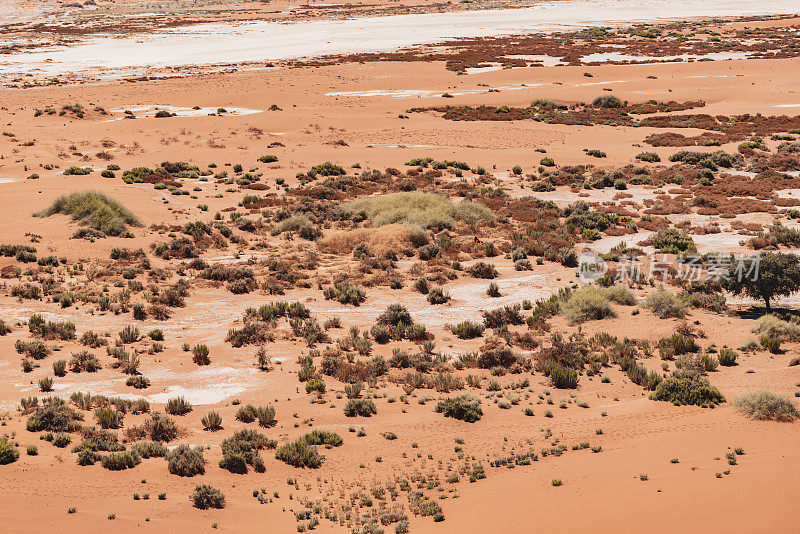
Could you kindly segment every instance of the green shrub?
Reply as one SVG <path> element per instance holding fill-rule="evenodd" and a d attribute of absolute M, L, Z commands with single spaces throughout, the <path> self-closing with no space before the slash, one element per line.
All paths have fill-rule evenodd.
<path fill-rule="evenodd" d="M 676 405 L 687 405 L 710 406 L 726 401 L 717 388 L 711 385 L 709 381 L 698 372 L 693 370 L 679 370 L 671 376 L 661 382 L 649 397 L 654 400 L 671 402 Z"/>
<path fill-rule="evenodd" d="M 27 430 L 31 432 L 47 431 L 56 432 L 74 432 L 80 429 L 79 421 L 83 421 L 83 416 L 72 408 L 62 403 L 53 402 L 36 409 L 28 418 L 26 426 Z"/>
<path fill-rule="evenodd" d="M 368 399 L 350 399 L 344 407 L 344 412 L 345 416 L 350 417 L 360 416 L 367 417 L 377 413 L 376 407 L 373 401 Z"/>
<path fill-rule="evenodd" d="M 557 364 L 550 369 L 550 379 L 553 386 L 558 389 L 573 389 L 577 388 L 579 379 L 577 372 L 573 369 Z"/>
<path fill-rule="evenodd" d="M 774 315 L 770 314 L 762 316 L 758 319 L 752 331 L 760 336 L 778 338 L 787 341 L 800 341 L 800 325 L 779 319 Z"/>
<path fill-rule="evenodd" d="M 380 324 L 375 324 L 370 330 L 370 334 L 374 341 L 379 344 L 384 344 L 388 343 L 391 339 L 392 333 L 388 327 Z"/>
<path fill-rule="evenodd" d="M 662 160 L 657 153 L 651 152 L 642 152 L 636 155 L 636 159 L 647 162 L 659 162 Z"/>
<path fill-rule="evenodd" d="M 479 261 L 474 264 L 467 269 L 467 271 L 471 276 L 475 278 L 486 279 L 493 279 L 497 277 L 498 273 L 494 265 L 490 263 Z"/>
<path fill-rule="evenodd" d="M 78 451 L 77 460 L 77 465 L 84 466 L 93 465 L 102 457 L 97 453 L 88 449 L 82 449 Z"/>
<path fill-rule="evenodd" d="M 392 304 L 387 307 L 385 311 L 380 314 L 377 319 L 378 324 L 398 327 L 402 325 L 409 325 L 413 324 L 413 319 L 410 313 L 406 307 L 400 304 Z"/>
<path fill-rule="evenodd" d="M 631 290 L 623 286 L 619 286 L 615 285 L 607 289 L 607 296 L 609 300 L 618 304 L 628 306 L 632 306 L 637 304 L 636 298 Z"/>
<path fill-rule="evenodd" d="M 172 450 L 167 452 L 165 456 L 168 464 L 168 469 L 171 474 L 188 477 L 204 474 L 205 470 L 202 446 L 193 448 L 186 445 L 180 445 Z"/>
<path fill-rule="evenodd" d="M 137 442 L 131 446 L 131 450 L 144 459 L 155 458 L 164 458 L 169 450 L 160 442 Z"/>
<path fill-rule="evenodd" d="M 312 379 L 307 382 L 305 387 L 307 394 L 315 391 L 319 393 L 325 393 L 326 389 L 326 383 L 321 379 L 315 378 L 317 379 Z"/>
<path fill-rule="evenodd" d="M 98 407 L 95 411 L 95 417 L 102 429 L 116 429 L 122 426 L 124 417 L 124 413 L 118 411 L 110 407 Z"/>
<path fill-rule="evenodd" d="M 256 472 L 263 473 L 266 469 L 264 462 L 259 455 L 259 451 L 268 448 L 272 449 L 276 447 L 276 442 L 255 431 L 246 429 L 237 432 L 231 437 L 222 442 L 221 447 L 223 454 L 223 458 L 219 463 L 220 467 L 234 473 L 241 474 L 246 474 L 248 470 L 248 465 L 253 467 Z"/>
<path fill-rule="evenodd" d="M 246 474 L 248 471 L 248 462 L 244 455 L 236 452 L 230 452 L 223 455 L 223 457 L 219 462 L 219 467 L 235 474 Z"/>
<path fill-rule="evenodd" d="M 320 445 L 333 446 L 337 447 L 343 444 L 343 439 L 337 434 L 332 432 L 320 430 L 313 430 L 313 431 L 301 437 L 300 439 L 311 445 Z"/>
<path fill-rule="evenodd" d="M 724 152 L 720 149 L 712 153 L 682 150 L 668 157 L 670 162 L 680 162 L 689 165 L 698 165 L 706 167 L 712 170 L 716 170 L 716 166 L 729 168 L 736 164 L 736 156 Z"/>
<path fill-rule="evenodd" d="M 501 295 L 499 288 L 499 287 L 495 282 L 491 282 L 488 287 L 486 292 L 487 296 L 494 298 L 500 297 Z"/>
<path fill-rule="evenodd" d="M 222 427 L 222 418 L 218 412 L 211 411 L 201 419 L 201 423 L 202 423 L 205 430 L 216 431 L 220 430 Z"/>
<path fill-rule="evenodd" d="M 133 387 L 137 389 L 144 389 L 150 387 L 150 380 L 143 376 L 139 375 L 131 376 L 126 380 L 126 386 Z"/>
<path fill-rule="evenodd" d="M 414 286 L 415 290 L 426 296 L 429 291 L 429 287 L 428 280 L 424 277 L 420 277 L 415 281 Z"/>
<path fill-rule="evenodd" d="M 575 324 L 589 320 L 598 320 L 607 317 L 612 317 L 616 315 L 609 303 L 608 294 L 607 290 L 591 286 L 584 286 L 571 294 L 569 298 L 562 306 L 562 312 L 571 324 Z"/>
<path fill-rule="evenodd" d="M 119 341 L 123 344 L 129 344 L 138 342 L 141 336 L 139 331 L 137 327 L 131 325 L 127 325 L 118 333 Z"/>
<path fill-rule="evenodd" d="M 323 291 L 323 295 L 326 300 L 336 300 L 342 304 L 351 304 L 357 307 L 366 300 L 366 291 L 360 286 L 352 284 L 346 281 L 339 282 L 335 282 L 333 286 L 328 287 Z"/>
<path fill-rule="evenodd" d="M 665 360 L 671 360 L 678 356 L 686 354 L 699 352 L 700 348 L 692 337 L 679 333 L 675 333 L 668 337 L 660 339 L 657 345 L 660 353 L 660 357 Z"/>
<path fill-rule="evenodd" d="M 44 377 L 38 381 L 39 387 L 42 392 L 48 392 L 52 391 L 53 381 L 52 377 Z"/>
<path fill-rule="evenodd" d="M 346 171 L 340 166 L 332 163 L 329 161 L 322 164 L 316 165 L 312 167 L 308 173 L 309 176 L 321 175 L 322 176 L 336 176 L 345 175 Z"/>
<path fill-rule="evenodd" d="M 53 363 L 53 370 L 55 376 L 62 377 L 66 375 L 67 361 L 65 360 L 58 360 Z"/>
<path fill-rule="evenodd" d="M 122 451 L 124 452 L 112 453 L 101 458 L 101 465 L 105 468 L 114 471 L 129 469 L 141 464 L 141 457 L 136 452 L 130 451 Z"/>
<path fill-rule="evenodd" d="M 320 455 L 315 447 L 302 439 L 298 439 L 279 448 L 276 452 L 276 459 L 295 467 L 300 467 L 319 468 L 322 464 L 324 460 L 324 456 Z"/>
<path fill-rule="evenodd" d="M 19 451 L 9 440 L 8 435 L 2 435 L 0 438 L 0 465 L 6 465 L 15 462 L 19 457 Z"/>
<path fill-rule="evenodd" d="M 484 325 L 479 323 L 474 323 L 468 320 L 466 320 L 452 327 L 451 329 L 454 335 L 461 339 L 471 339 L 481 337 L 485 329 Z"/>
<path fill-rule="evenodd" d="M 221 491 L 206 484 L 197 485 L 194 492 L 190 495 L 190 499 L 193 503 L 194 507 L 201 509 L 215 508 L 218 509 L 224 508 L 225 504 L 225 496 Z"/>
<path fill-rule="evenodd" d="M 144 432 L 154 441 L 169 442 L 175 439 L 178 433 L 176 425 L 173 419 L 161 415 L 155 411 L 145 423 L 143 427 Z"/>
<path fill-rule="evenodd" d="M 729 348 L 723 348 L 719 351 L 718 358 L 719 364 L 723 366 L 735 366 L 738 355 L 735 351 Z"/>
<path fill-rule="evenodd" d="M 166 404 L 165 409 L 166 412 L 171 415 L 184 415 L 192 411 L 192 406 L 183 396 L 175 398 L 169 399 Z"/>
<path fill-rule="evenodd" d="M 662 286 L 656 291 L 649 294 L 645 300 L 645 306 L 650 309 L 657 316 L 662 319 L 671 317 L 682 318 L 686 315 L 687 311 L 686 307 L 677 296 L 669 292 Z"/>
<path fill-rule="evenodd" d="M 779 354 L 781 351 L 781 338 L 776 336 L 770 336 L 762 335 L 759 340 L 762 347 L 766 350 L 773 354 Z"/>
<path fill-rule="evenodd" d="M 198 365 L 209 365 L 211 362 L 209 355 L 209 350 L 206 344 L 196 344 L 192 349 L 193 358 L 193 362 Z"/>
<path fill-rule="evenodd" d="M 87 175 L 91 173 L 92 169 L 88 167 L 83 168 L 76 166 L 71 166 L 66 169 L 63 172 L 64 175 Z"/>
<path fill-rule="evenodd" d="M 314 227 L 313 223 L 306 215 L 298 214 L 281 221 L 271 229 L 272 235 L 278 235 L 287 232 L 298 232 L 304 229 L 309 229 Z"/>
<path fill-rule="evenodd" d="M 468 202 L 462 202 L 455 207 L 448 198 L 441 195 L 413 191 L 415 192 L 402 192 L 365 198 L 349 203 L 343 207 L 352 217 L 360 214 L 373 221 L 374 226 L 381 226 L 395 223 L 414 228 L 433 229 L 453 228 L 455 219 L 462 220 L 468 224 L 473 224 L 479 220 L 490 217 L 490 211 L 486 207 Z"/>
<path fill-rule="evenodd" d="M 127 225 L 136 226 L 142 226 L 137 217 L 118 202 L 100 193 L 91 191 L 77 192 L 57 198 L 49 208 L 34 215 L 38 217 L 47 217 L 58 213 L 71 215 L 73 219 L 78 220 L 87 224 L 94 229 L 112 236 L 119 236 L 126 231 Z"/>
<path fill-rule="evenodd" d="M 794 403 L 790 400 L 764 389 L 743 394 L 734 401 L 735 408 L 749 418 L 759 420 L 792 421 L 800 417 Z"/>
<path fill-rule="evenodd" d="M 623 103 L 620 99 L 613 95 L 600 95 L 594 99 L 592 103 L 594 107 L 607 108 L 620 108 L 625 107 Z"/>
<path fill-rule="evenodd" d="M 75 339 L 75 327 L 74 323 L 68 322 L 61 322 L 45 321 L 40 314 L 33 314 L 28 321 L 29 331 L 34 335 L 46 340 L 53 339 L 59 339 L 63 341 L 67 341 Z"/>
<path fill-rule="evenodd" d="M 71 443 L 71 436 L 64 432 L 58 432 L 54 434 L 52 442 L 55 447 L 60 448 L 64 448 Z"/>
<path fill-rule="evenodd" d="M 696 246 L 691 237 L 685 231 L 681 231 L 675 228 L 662 228 L 645 240 L 645 244 L 652 246 L 660 253 L 667 254 L 678 254 L 697 251 Z"/>
<path fill-rule="evenodd" d="M 473 423 L 481 419 L 483 413 L 480 407 L 480 399 L 476 397 L 470 397 L 467 393 L 454 397 L 444 399 L 437 404 L 435 412 L 444 414 L 445 417 L 449 417 L 471 423 Z"/>
<path fill-rule="evenodd" d="M 249 404 L 239 408 L 235 416 L 237 420 L 246 423 L 250 423 L 258 419 L 260 427 L 271 427 L 276 423 L 275 416 L 275 410 L 272 406 L 258 407 Z"/>
<path fill-rule="evenodd" d="M 72 354 L 69 362 L 70 370 L 75 373 L 86 372 L 97 372 L 102 367 L 96 356 L 87 351 L 80 351 L 82 352 Z"/>
<path fill-rule="evenodd" d="M 427 299 L 431 305 L 444 304 L 450 300 L 450 294 L 441 287 L 435 287 L 431 288 L 427 295 Z"/>

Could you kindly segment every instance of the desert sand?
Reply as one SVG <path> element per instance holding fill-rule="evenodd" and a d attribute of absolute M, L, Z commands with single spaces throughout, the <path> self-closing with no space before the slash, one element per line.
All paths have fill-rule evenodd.
<path fill-rule="evenodd" d="M 657 2 L 413 2 L 178 2 L 155 5 L 134 0 L 72 5 L 47 1 L 3 5 L 4 53 L 0 69 L 0 469 L 2 532 L 533 532 L 794 532 L 800 529 L 796 500 L 800 460 L 797 398 L 800 393 L 800 214 L 800 20 L 793 2 L 681 2 L 667 10 Z M 756 256 L 783 288 L 765 296 L 729 282 L 728 266 Z M 586 276 L 585 258 L 597 260 L 605 276 Z M 720 281 L 714 262 L 728 259 Z"/>

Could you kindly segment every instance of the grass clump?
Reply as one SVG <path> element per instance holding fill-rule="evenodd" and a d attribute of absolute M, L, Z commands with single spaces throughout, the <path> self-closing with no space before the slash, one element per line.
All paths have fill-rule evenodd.
<path fill-rule="evenodd" d="M 671 254 L 691 253 L 697 251 L 696 246 L 691 236 L 686 233 L 675 228 L 660 229 L 654 234 L 649 237 L 644 243 L 654 247 L 658 253 Z"/>
<path fill-rule="evenodd" d="M 267 428 L 276 425 L 275 410 L 273 406 L 257 407 L 249 404 L 239 408 L 235 416 L 236 419 L 244 423 L 250 423 L 258 420 L 260 426 Z"/>
<path fill-rule="evenodd" d="M 305 228 L 310 228 L 314 225 L 306 215 L 298 214 L 283 220 L 273 227 L 271 231 L 272 235 L 278 235 L 287 232 L 298 232 Z"/>
<path fill-rule="evenodd" d="M 767 420 L 787 422 L 792 421 L 800 417 L 796 407 L 792 401 L 782 396 L 776 394 L 766 389 L 762 389 L 744 394 L 733 401 L 736 409 L 751 419 L 762 420 Z"/>
<path fill-rule="evenodd" d="M 33 215 L 40 217 L 46 217 L 56 214 L 62 214 L 71 215 L 74 220 L 78 220 L 88 225 L 92 228 L 111 236 L 119 236 L 124 234 L 128 225 L 135 226 L 141 226 L 139 219 L 131 212 L 118 202 L 101 193 L 93 191 L 84 191 L 62 196 L 58 198 L 46 209 Z"/>
<path fill-rule="evenodd" d="M 685 304 L 676 296 L 662 287 L 656 291 L 648 295 L 645 301 L 645 306 L 650 309 L 657 316 L 662 319 L 671 317 L 682 318 L 686 315 L 687 311 Z"/>
<path fill-rule="evenodd" d="M 377 413 L 376 407 L 373 401 L 368 399 L 357 399 L 355 398 L 348 401 L 344 408 L 344 412 L 345 416 L 350 417 L 360 416 L 367 417 Z"/>
<path fill-rule="evenodd" d="M 143 432 L 150 437 L 152 441 L 169 442 L 176 439 L 178 432 L 177 427 L 173 419 L 159 414 L 158 412 L 154 412 L 151 416 L 145 423 L 142 428 Z"/>
<path fill-rule="evenodd" d="M 155 458 L 161 458 L 165 457 L 169 450 L 160 442 L 138 442 L 131 446 L 131 450 L 140 456 L 144 459 Z"/>
<path fill-rule="evenodd" d="M 178 447 L 166 453 L 165 457 L 168 463 L 168 469 L 171 474 L 188 477 L 204 474 L 205 472 L 204 460 L 201 446 L 192 448 L 187 445 L 179 445 Z"/>
<path fill-rule="evenodd" d="M 573 389 L 577 388 L 579 378 L 576 370 L 557 364 L 552 367 L 550 371 L 550 377 L 553 387 L 560 389 Z"/>
<path fill-rule="evenodd" d="M 166 412 L 172 415 L 184 415 L 192 411 L 192 405 L 182 397 L 176 397 L 168 400 L 165 407 Z"/>
<path fill-rule="evenodd" d="M 660 162 L 661 160 L 660 156 L 656 153 L 652 152 L 642 152 L 636 155 L 636 159 L 642 161 L 654 163 L 655 162 Z"/>
<path fill-rule="evenodd" d="M 6 465 L 15 462 L 19 457 L 19 452 L 18 450 L 9 439 L 7 435 L 0 436 L 0 465 Z"/>
<path fill-rule="evenodd" d="M 597 320 L 616 315 L 610 305 L 608 291 L 604 289 L 591 286 L 585 286 L 572 293 L 569 299 L 562 306 L 562 312 L 571 324 L 575 324 L 590 320 Z"/>
<path fill-rule="evenodd" d="M 607 108 L 620 108 L 625 107 L 623 103 L 620 99 L 613 95 L 602 95 L 595 98 L 592 103 L 594 107 Z"/>
<path fill-rule="evenodd" d="M 800 340 L 800 325 L 779 319 L 776 315 L 769 314 L 759 318 L 752 331 L 761 337 L 770 338 L 777 338 L 784 341 L 795 341 Z"/>
<path fill-rule="evenodd" d="M 485 329 L 484 325 L 480 323 L 474 323 L 468 320 L 466 320 L 450 328 L 454 335 L 461 339 L 471 339 L 481 337 Z"/>
<path fill-rule="evenodd" d="M 141 458 L 135 451 L 124 451 L 116 453 L 112 453 L 106 456 L 101 459 L 101 465 L 105 468 L 114 471 L 129 469 L 135 467 L 141 463 Z"/>
<path fill-rule="evenodd" d="M 346 281 L 339 281 L 323 290 L 323 295 L 326 300 L 336 300 L 342 304 L 350 304 L 358 306 L 365 301 L 367 297 L 364 289 L 360 286 L 356 284 L 352 284 Z"/>
<path fill-rule="evenodd" d="M 444 399 L 437 404 L 435 412 L 444 414 L 445 417 L 449 417 L 471 423 L 475 422 L 481 419 L 483 413 L 480 407 L 480 399 L 476 397 L 470 397 L 467 393 L 454 397 Z"/>
<path fill-rule="evenodd" d="M 324 460 L 324 456 L 319 454 L 316 447 L 301 438 L 293 442 L 287 444 L 279 448 L 276 452 L 276 459 L 295 467 L 300 467 L 319 468 L 322 464 Z"/>
<path fill-rule="evenodd" d="M 700 348 L 693 337 L 677 332 L 668 337 L 662 338 L 658 341 L 657 345 L 661 358 L 665 360 L 672 360 L 677 356 L 699 352 Z"/>
<path fill-rule="evenodd" d="M 248 473 L 248 466 L 252 466 L 257 473 L 265 473 L 266 467 L 258 452 L 263 449 L 272 449 L 276 447 L 277 443 L 256 431 L 246 429 L 237 432 L 230 438 L 223 441 L 221 446 L 224 458 L 218 463 L 220 467 L 233 473 L 244 474 Z"/>
<path fill-rule="evenodd" d="M 300 438 L 310 445 L 321 445 L 338 447 L 343 444 L 343 439 L 337 434 L 332 432 L 320 430 L 314 430 Z"/>
<path fill-rule="evenodd" d="M 723 395 L 704 377 L 699 372 L 689 369 L 679 369 L 671 376 L 661 382 L 649 397 L 654 400 L 671 402 L 676 405 L 684 405 L 713 406 L 720 403 L 725 402 Z"/>
<path fill-rule="evenodd" d="M 225 504 L 225 496 L 221 491 L 209 485 L 203 484 L 201 485 L 197 485 L 194 492 L 190 495 L 190 499 L 193 503 L 194 507 L 201 509 L 215 508 L 218 509 L 224 508 Z"/>
<path fill-rule="evenodd" d="M 735 366 L 738 355 L 735 351 L 729 348 L 722 348 L 719 352 L 718 357 L 718 361 L 720 365 L 725 366 Z"/>
<path fill-rule="evenodd" d="M 102 429 L 116 429 L 122 426 L 124 417 L 124 413 L 120 412 L 113 408 L 105 406 L 99 407 L 95 410 L 95 418 L 97 419 L 98 423 Z"/>
<path fill-rule="evenodd" d="M 498 277 L 498 273 L 494 265 L 490 263 L 479 261 L 468 268 L 467 271 L 471 277 L 483 279 L 493 279 Z"/>
<path fill-rule="evenodd" d="M 395 223 L 414 228 L 433 229 L 453 228 L 455 220 L 461 220 L 468 224 L 474 224 L 480 220 L 490 217 L 490 210 L 483 206 L 466 201 L 455 205 L 446 197 L 442 195 L 412 191 L 371 197 L 354 201 L 345 206 L 346 211 L 353 217 L 366 218 L 372 220 L 375 226 L 381 226 Z"/>
<path fill-rule="evenodd" d="M 202 423 L 205 430 L 216 431 L 222 429 L 222 418 L 220 414 L 215 411 L 211 411 L 201 419 L 201 423 Z"/>
<path fill-rule="evenodd" d="M 72 408 L 63 403 L 59 398 L 35 410 L 28 419 L 26 425 L 27 430 L 31 432 L 47 431 L 52 432 L 65 432 L 70 433 L 79 430 L 81 426 L 79 422 L 83 420 L 83 416 Z"/>

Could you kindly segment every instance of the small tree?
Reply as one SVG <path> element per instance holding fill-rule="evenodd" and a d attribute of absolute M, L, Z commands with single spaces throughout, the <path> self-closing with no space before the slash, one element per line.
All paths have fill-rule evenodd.
<path fill-rule="evenodd" d="M 794 254 L 774 253 L 766 253 L 757 258 L 735 262 L 729 269 L 728 276 L 723 281 L 723 287 L 735 295 L 743 294 L 755 299 L 763 299 L 767 310 L 771 309 L 770 300 L 776 297 L 788 296 L 800 290 L 800 257 Z"/>

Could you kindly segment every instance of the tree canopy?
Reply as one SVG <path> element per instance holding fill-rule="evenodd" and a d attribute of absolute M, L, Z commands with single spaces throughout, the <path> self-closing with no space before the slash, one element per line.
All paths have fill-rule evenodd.
<path fill-rule="evenodd" d="M 794 254 L 774 253 L 768 253 L 738 262 L 734 262 L 730 267 L 727 276 L 723 281 L 723 287 L 735 295 L 743 294 L 751 298 L 764 300 L 767 310 L 771 310 L 770 301 L 774 298 L 788 296 L 800 290 L 800 257 Z"/>

